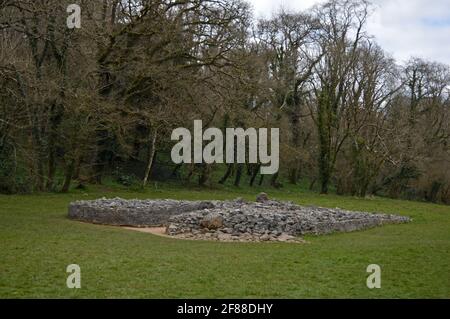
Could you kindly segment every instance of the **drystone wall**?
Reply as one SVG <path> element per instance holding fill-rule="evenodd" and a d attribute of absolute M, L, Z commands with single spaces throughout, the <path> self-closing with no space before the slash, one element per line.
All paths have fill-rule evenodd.
<path fill-rule="evenodd" d="M 215 208 L 211 202 L 203 201 L 188 201 L 166 200 L 125 200 L 120 198 L 108 199 L 103 198 L 91 201 L 80 201 L 74 202 L 69 205 L 69 218 L 90 223 L 119 226 L 149 227 L 156 226 L 162 226 L 166 224 L 171 216 L 188 212 L 197 211 L 209 208 Z"/>

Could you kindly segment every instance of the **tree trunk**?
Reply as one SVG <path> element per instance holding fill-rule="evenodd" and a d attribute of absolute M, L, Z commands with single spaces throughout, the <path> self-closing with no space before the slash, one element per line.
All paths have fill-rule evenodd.
<path fill-rule="evenodd" d="M 206 164 L 203 164 L 202 166 L 201 173 L 199 177 L 199 186 L 204 186 L 208 180 L 209 178 L 210 166 Z"/>
<path fill-rule="evenodd" d="M 78 156 L 76 162 L 75 166 L 75 170 L 72 178 L 74 179 L 78 179 L 80 177 L 81 169 L 82 160 L 82 156 Z"/>
<path fill-rule="evenodd" d="M 173 179 L 174 178 L 177 177 L 178 171 L 181 169 L 182 165 L 183 164 L 177 164 L 174 168 L 171 175 Z"/>
<path fill-rule="evenodd" d="M 146 186 L 150 176 L 151 170 L 154 160 L 154 158 L 156 150 L 156 144 L 158 131 L 159 130 L 155 129 L 153 135 L 150 146 L 149 151 L 149 155 L 146 170 L 145 172 L 142 186 L 144 187 Z"/>
<path fill-rule="evenodd" d="M 322 171 L 321 174 L 321 189 L 320 193 L 323 194 L 328 194 L 329 186 L 329 176 L 328 171 Z"/>
<path fill-rule="evenodd" d="M 289 175 L 289 183 L 295 185 L 297 184 L 298 178 L 298 169 L 296 168 L 294 168 L 290 170 Z"/>
<path fill-rule="evenodd" d="M 264 176 L 266 176 L 261 174 L 259 182 L 259 186 L 262 186 L 264 180 Z"/>
<path fill-rule="evenodd" d="M 227 166 L 227 170 L 225 174 L 221 179 L 219 182 L 219 184 L 224 184 L 228 178 L 232 175 L 233 169 L 233 164 L 228 164 Z"/>
<path fill-rule="evenodd" d="M 43 162 L 40 160 L 38 160 L 37 167 L 37 187 L 38 191 L 43 191 L 45 190 L 45 186 L 44 169 Z M 41 158 L 42 160 L 42 157 Z"/>
<path fill-rule="evenodd" d="M 314 187 L 317 180 L 316 178 L 313 178 L 311 182 L 310 181 L 309 190 L 313 190 Z"/>
<path fill-rule="evenodd" d="M 69 191 L 72 178 L 73 175 L 75 170 L 75 164 L 74 160 L 69 160 L 71 161 L 67 164 L 63 186 L 61 190 L 61 192 L 66 193 Z"/>
<path fill-rule="evenodd" d="M 56 102 L 52 104 L 50 111 L 50 130 L 48 140 L 48 175 L 46 187 L 47 190 L 52 190 L 54 186 L 54 179 L 56 171 L 56 151 L 58 136 L 58 129 L 62 121 L 63 115 L 63 107 Z M 61 97 L 64 97 L 64 93 L 60 93 Z"/>
<path fill-rule="evenodd" d="M 272 187 L 273 187 L 277 188 L 278 186 L 277 181 L 279 174 L 278 172 L 276 173 L 273 175 L 272 175 L 270 183 Z"/>
<path fill-rule="evenodd" d="M 55 151 L 53 146 L 50 146 L 48 164 L 48 176 L 46 186 L 46 190 L 50 191 L 53 189 L 54 183 L 54 178 L 56 170 L 56 168 Z"/>
<path fill-rule="evenodd" d="M 243 164 L 238 164 L 237 173 L 236 171 L 236 176 L 234 184 L 235 187 L 239 187 L 242 175 L 243 169 Z"/>
<path fill-rule="evenodd" d="M 261 167 L 261 164 L 259 164 L 255 166 L 254 165 L 250 181 L 250 186 L 253 186 L 254 183 L 259 171 Z"/>
<path fill-rule="evenodd" d="M 328 121 L 327 116 L 325 109 L 328 107 L 325 105 L 320 105 L 318 113 L 318 124 L 319 146 L 319 174 L 321 186 L 321 194 L 328 194 L 328 187 L 331 176 L 331 163 L 330 165 L 331 157 L 330 142 L 331 138 L 331 134 Z M 319 102 L 320 104 L 325 102 Z"/>

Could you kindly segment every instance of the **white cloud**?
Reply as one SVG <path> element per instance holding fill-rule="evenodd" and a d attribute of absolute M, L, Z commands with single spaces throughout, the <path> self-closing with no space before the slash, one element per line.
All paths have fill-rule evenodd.
<path fill-rule="evenodd" d="M 450 0 L 373 0 L 375 10 L 368 24 L 368 32 L 373 35 L 384 49 L 395 57 L 399 62 L 403 62 L 412 56 L 416 56 L 445 63 L 450 64 Z M 282 7 L 291 10 L 304 10 L 318 3 L 324 2 L 324 0 L 250 0 L 254 7 L 256 17 L 267 17 Z"/>
<path fill-rule="evenodd" d="M 446 0 L 377 0 L 375 5 L 376 10 L 370 20 L 368 27 L 369 32 L 375 35 L 379 43 L 389 52 L 393 54 L 395 58 L 401 62 L 412 56 L 417 56 L 445 63 L 450 64 L 450 2 Z"/>

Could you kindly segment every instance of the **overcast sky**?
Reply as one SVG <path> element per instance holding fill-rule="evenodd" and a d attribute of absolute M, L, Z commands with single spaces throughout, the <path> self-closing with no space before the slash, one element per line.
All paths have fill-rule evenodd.
<path fill-rule="evenodd" d="M 372 15 L 368 27 L 369 33 L 375 36 L 378 42 L 384 49 L 395 57 L 399 62 L 403 62 L 412 56 L 440 62 L 450 64 L 450 0 L 372 0 L 375 11 Z M 282 7 L 291 10 L 304 10 L 318 3 L 324 2 L 324 0 L 247 0 L 253 4 L 256 17 L 270 17 L 271 13 Z"/>

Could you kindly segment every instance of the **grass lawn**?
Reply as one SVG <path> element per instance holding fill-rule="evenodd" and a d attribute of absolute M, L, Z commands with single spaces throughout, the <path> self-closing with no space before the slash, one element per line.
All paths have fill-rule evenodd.
<path fill-rule="evenodd" d="M 290 189 L 268 192 L 271 197 L 303 204 L 392 213 L 409 216 L 414 219 L 411 224 L 391 225 L 360 232 L 306 238 L 309 244 L 265 243 L 225 243 L 175 240 L 113 227 L 85 224 L 68 220 L 66 216 L 68 203 L 78 199 L 92 199 L 100 197 L 200 199 L 230 199 L 238 197 L 253 199 L 259 190 L 242 189 L 238 191 L 226 188 L 215 190 L 191 190 L 163 186 L 157 189 L 149 189 L 144 192 L 133 192 L 118 188 L 89 188 L 88 192 L 74 191 L 68 194 L 50 194 L 18 196 L 0 196 L 0 298 L 26 297 L 77 298 L 229 298 L 400 298 L 450 298 L 450 207 L 446 206 L 381 198 L 363 199 L 330 195 L 326 196 Z M 366 267 L 373 263 L 381 266 L 382 289 L 369 290 L 366 286 Z M 82 289 L 70 289 L 66 288 L 66 266 L 73 263 L 80 265 Z"/>

